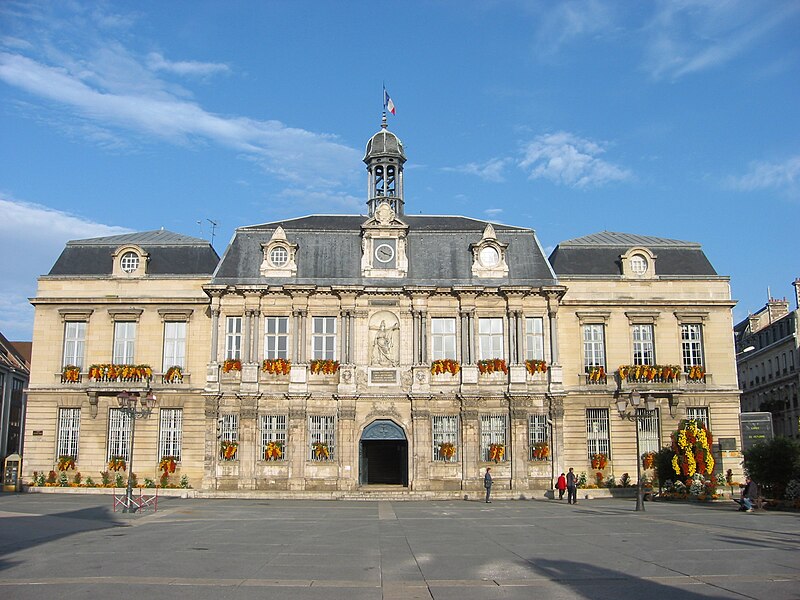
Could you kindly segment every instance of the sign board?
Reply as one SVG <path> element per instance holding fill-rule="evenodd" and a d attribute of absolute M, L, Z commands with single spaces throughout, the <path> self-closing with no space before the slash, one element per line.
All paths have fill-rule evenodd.
<path fill-rule="evenodd" d="M 742 447 L 744 452 L 759 443 L 772 440 L 774 436 L 772 422 L 772 414 L 768 412 L 749 412 L 740 414 L 740 421 L 742 440 Z"/>
<path fill-rule="evenodd" d="M 721 451 L 731 451 L 736 450 L 736 438 L 719 438 L 719 446 Z"/>
<path fill-rule="evenodd" d="M 396 383 L 397 379 L 397 372 L 394 370 L 370 370 L 370 384 L 392 384 Z"/>

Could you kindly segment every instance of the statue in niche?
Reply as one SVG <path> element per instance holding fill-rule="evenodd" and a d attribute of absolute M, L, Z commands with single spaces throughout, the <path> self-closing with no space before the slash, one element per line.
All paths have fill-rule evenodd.
<path fill-rule="evenodd" d="M 396 338 L 399 330 L 399 326 L 394 315 L 389 314 L 385 316 L 381 315 L 376 315 L 376 320 L 380 317 L 380 324 L 376 327 L 371 325 L 370 330 L 374 332 L 371 349 L 370 364 L 380 366 L 396 367 L 399 362 L 399 351 Z M 386 325 L 388 319 L 390 324 Z"/>

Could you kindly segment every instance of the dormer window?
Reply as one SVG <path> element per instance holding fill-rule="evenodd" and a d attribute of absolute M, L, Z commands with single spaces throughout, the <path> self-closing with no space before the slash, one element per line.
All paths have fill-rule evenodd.
<path fill-rule="evenodd" d="M 498 250 L 492 246 L 487 246 L 482 248 L 479 254 L 479 260 L 482 266 L 489 268 L 494 268 L 499 262 L 500 258 Z"/>
<path fill-rule="evenodd" d="M 643 247 L 635 247 L 630 249 L 625 253 L 620 256 L 620 262 L 622 269 L 622 275 L 624 278 L 645 279 L 651 279 L 656 277 L 656 255 L 648 249 Z"/>
<path fill-rule="evenodd" d="M 133 244 L 127 244 L 120 247 L 112 254 L 113 262 L 112 274 L 116 277 L 141 277 L 146 275 L 147 263 L 149 256 L 140 246 Z"/>
<path fill-rule="evenodd" d="M 120 266 L 123 272 L 130 274 L 134 272 L 138 269 L 140 261 L 139 255 L 134 252 L 129 251 L 122 256 L 120 260 Z"/>
<path fill-rule="evenodd" d="M 644 275 L 647 271 L 648 265 L 647 259 L 643 255 L 639 254 L 634 254 L 630 259 L 630 264 L 631 272 L 635 275 L 640 276 Z"/>
<path fill-rule="evenodd" d="M 501 278 L 508 276 L 508 266 L 506 262 L 506 250 L 509 244 L 501 243 L 497 238 L 494 228 L 491 224 L 487 224 L 482 235 L 482 239 L 478 242 L 470 245 L 473 256 L 472 274 L 476 277 L 483 278 Z"/>
<path fill-rule="evenodd" d="M 274 267 L 282 267 L 287 264 L 289 258 L 289 254 L 287 249 L 283 246 L 275 246 L 270 252 L 270 261 Z"/>
<path fill-rule="evenodd" d="M 291 277 L 296 275 L 297 269 L 296 261 L 298 245 L 290 242 L 287 238 L 284 229 L 279 225 L 269 241 L 261 244 L 263 253 L 263 259 L 260 268 L 261 275 L 265 277 Z"/>

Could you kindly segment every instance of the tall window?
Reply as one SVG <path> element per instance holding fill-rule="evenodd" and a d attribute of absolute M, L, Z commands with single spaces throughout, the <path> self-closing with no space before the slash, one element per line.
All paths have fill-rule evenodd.
<path fill-rule="evenodd" d="M 70 321 L 65 323 L 63 358 L 62 366 L 72 365 L 83 368 L 85 346 L 86 322 L 80 321 Z"/>
<path fill-rule="evenodd" d="M 336 333 L 336 317 L 313 317 L 312 350 L 312 359 L 317 359 L 331 360 L 335 359 Z"/>
<path fill-rule="evenodd" d="M 633 346 L 633 365 L 655 365 L 654 350 L 654 329 L 652 324 L 638 324 L 632 326 Z"/>
<path fill-rule="evenodd" d="M 179 462 L 181 458 L 182 424 L 182 409 L 161 409 L 160 414 L 159 453 L 159 460 L 168 456 L 175 457 Z"/>
<path fill-rule="evenodd" d="M 687 407 L 687 419 L 696 421 L 701 422 L 707 427 L 705 428 L 710 428 L 709 411 L 708 407 Z"/>
<path fill-rule="evenodd" d="M 702 325 L 698 324 L 681 324 L 681 340 L 683 364 L 684 371 L 688 371 L 693 366 L 703 366 Z"/>
<path fill-rule="evenodd" d="M 334 460 L 335 454 L 335 417 L 327 415 L 313 415 L 309 417 L 309 423 L 310 459 L 316 461 L 321 461 Z M 319 443 L 327 450 L 327 454 L 316 450 Z"/>
<path fill-rule="evenodd" d="M 585 324 L 583 329 L 584 365 L 586 373 L 592 367 L 605 366 L 604 331 L 604 326 L 601 324 Z"/>
<path fill-rule="evenodd" d="M 174 366 L 185 367 L 186 344 L 186 322 L 179 322 L 164 322 L 164 329 L 163 370 L 164 374 L 170 367 Z"/>
<path fill-rule="evenodd" d="M 242 335 L 242 316 L 230 316 L 226 318 L 226 351 L 225 356 L 226 360 L 241 360 Z"/>
<path fill-rule="evenodd" d="M 543 317 L 532 317 L 525 320 L 525 360 L 544 360 L 544 346 Z"/>
<path fill-rule="evenodd" d="M 450 359 L 454 360 L 457 358 L 456 351 L 456 320 L 453 318 L 431 318 L 431 359 L 436 360 Z"/>
<path fill-rule="evenodd" d="M 479 321 L 479 345 L 480 359 L 504 358 L 503 345 L 503 318 L 481 318 Z"/>
<path fill-rule="evenodd" d="M 80 408 L 60 408 L 58 416 L 57 456 L 71 456 L 77 459 L 79 444 L 80 416 Z"/>
<path fill-rule="evenodd" d="M 507 415 L 481 415 L 480 420 L 481 448 L 481 459 L 484 461 L 490 461 L 490 448 L 493 444 L 506 446 L 507 428 Z M 504 453 L 502 460 L 508 460 L 508 454 Z"/>
<path fill-rule="evenodd" d="M 114 341 L 113 364 L 135 364 L 134 356 L 134 352 L 136 332 L 136 322 L 121 322 L 119 321 L 114 323 Z"/>
<path fill-rule="evenodd" d="M 238 442 L 239 434 L 239 414 L 222 414 L 220 418 L 220 442 Z M 220 457 L 226 460 L 237 460 L 238 448 L 232 451 L 233 453 L 226 456 L 222 447 L 220 443 Z"/>
<path fill-rule="evenodd" d="M 641 453 L 650 452 L 657 452 L 661 449 L 660 438 L 660 423 L 659 412 L 657 408 L 651 411 L 641 408 L 637 408 L 637 431 L 639 438 L 639 447 Z"/>
<path fill-rule="evenodd" d="M 288 317 L 265 317 L 265 332 L 264 359 L 288 359 Z"/>
<path fill-rule="evenodd" d="M 529 414 L 529 427 L 528 431 L 529 435 L 529 459 L 539 458 L 534 455 L 537 443 L 538 444 L 549 442 L 547 419 L 546 415 L 542 414 Z"/>
<path fill-rule="evenodd" d="M 121 457 L 128 462 L 129 458 L 130 415 L 126 412 L 118 408 L 111 408 L 109 412 L 108 439 L 107 455 L 106 460 L 110 461 L 112 457 Z"/>
<path fill-rule="evenodd" d="M 602 408 L 586 409 L 587 447 L 589 459 L 595 454 L 602 453 L 610 457 L 609 417 L 609 413 L 608 409 Z"/>
<path fill-rule="evenodd" d="M 266 453 L 267 446 L 271 443 L 278 443 L 282 445 L 282 451 L 281 460 L 287 459 L 287 452 L 288 448 L 286 442 L 287 438 L 286 415 L 261 415 L 260 426 L 261 424 L 261 454 L 262 458 L 267 458 Z"/>
<path fill-rule="evenodd" d="M 434 461 L 455 462 L 458 460 L 458 417 L 454 415 L 434 415 L 432 418 L 432 442 L 433 440 L 432 455 Z M 452 455 L 448 456 L 442 452 L 442 444 L 451 444 L 456 450 Z"/>

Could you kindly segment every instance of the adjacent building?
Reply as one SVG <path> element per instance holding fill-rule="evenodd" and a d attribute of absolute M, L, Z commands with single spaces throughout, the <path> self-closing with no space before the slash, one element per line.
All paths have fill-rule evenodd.
<path fill-rule="evenodd" d="M 29 357 L 26 353 L 30 348 L 29 344 L 17 342 L 10 342 L 0 333 L 0 466 L 7 455 L 22 453 L 23 430 L 24 424 L 26 393 L 29 377 Z"/>
<path fill-rule="evenodd" d="M 49 274 L 40 278 L 35 304 L 34 358 L 26 436 L 26 472 L 51 469 L 60 456 L 74 456 L 79 471 L 100 472 L 114 456 L 129 460 L 130 423 L 119 409 L 119 394 L 156 395 L 158 405 L 149 418 L 137 420 L 133 467 L 140 477 L 156 477 L 163 458 L 176 461 L 175 478 L 186 476 L 194 488 L 332 497 L 386 485 L 417 496 L 479 494 L 485 467 L 492 466 L 497 493 L 526 498 L 550 486 L 562 470 L 591 471 L 591 456 L 602 452 L 608 459 L 605 474 L 636 473 L 636 437 L 644 451 L 669 443 L 669 434 L 682 417 L 701 419 L 738 449 L 738 400 L 728 279 L 716 273 L 698 244 L 607 232 L 564 242 L 546 259 L 534 230 L 464 217 L 405 213 L 403 144 L 385 125 L 380 130 L 368 142 L 364 158 L 368 180 L 364 215 L 314 215 L 238 228 L 220 260 L 206 241 L 161 231 L 70 242 Z M 657 398 L 658 409 L 637 423 L 619 417 L 615 403 L 635 391 Z M 738 468 L 739 458 L 716 447 L 719 469 Z"/>

